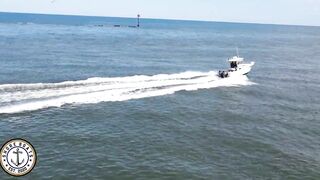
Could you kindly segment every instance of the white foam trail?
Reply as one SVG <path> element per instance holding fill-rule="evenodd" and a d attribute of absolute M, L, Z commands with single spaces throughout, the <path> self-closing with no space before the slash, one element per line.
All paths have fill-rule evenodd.
<path fill-rule="evenodd" d="M 163 74 L 151 76 L 147 76 L 141 75 L 125 77 L 105 78 L 91 78 L 86 80 L 74 81 L 68 81 L 60 83 L 48 83 L 26 84 L 10 84 L 0 85 L 0 114 L 9 113 L 17 113 L 25 111 L 31 111 L 51 107 L 59 107 L 66 104 L 84 104 L 114 101 L 121 101 L 172 94 L 178 91 L 184 90 L 189 91 L 201 89 L 205 89 L 224 86 L 232 86 L 249 85 L 253 84 L 244 76 L 221 79 L 216 76 L 217 72 L 211 71 L 209 72 L 185 72 L 177 74 Z"/>

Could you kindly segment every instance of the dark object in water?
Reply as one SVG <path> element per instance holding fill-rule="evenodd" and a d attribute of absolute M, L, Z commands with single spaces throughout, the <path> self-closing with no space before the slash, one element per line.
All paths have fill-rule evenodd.
<path fill-rule="evenodd" d="M 140 17 L 141 17 L 139 13 L 137 16 L 137 25 L 136 26 L 132 25 L 127 26 L 129 25 L 119 25 L 117 24 L 112 26 L 117 27 L 124 27 L 135 28 L 139 28 L 140 26 Z"/>
<path fill-rule="evenodd" d="M 137 27 L 140 27 L 140 14 L 138 14 L 137 17 Z"/>
<path fill-rule="evenodd" d="M 137 26 L 133 26 L 119 25 L 114 25 L 114 27 L 124 27 L 133 28 L 137 28 Z"/>

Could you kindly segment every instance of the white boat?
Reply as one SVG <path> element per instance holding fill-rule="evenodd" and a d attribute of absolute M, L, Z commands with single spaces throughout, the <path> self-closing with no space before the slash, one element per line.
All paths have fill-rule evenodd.
<path fill-rule="evenodd" d="M 246 75 L 250 72 L 252 68 L 255 63 L 255 62 L 248 63 L 244 63 L 244 58 L 239 57 L 239 55 L 233 57 L 227 60 L 230 64 L 230 68 L 227 70 L 223 71 L 219 71 L 218 76 L 222 78 L 231 77 L 233 76 Z"/>

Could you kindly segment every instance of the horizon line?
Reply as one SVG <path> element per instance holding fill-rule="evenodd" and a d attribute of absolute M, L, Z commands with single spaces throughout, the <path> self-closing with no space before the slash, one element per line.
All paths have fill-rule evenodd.
<path fill-rule="evenodd" d="M 320 26 L 320 25 L 297 24 L 290 24 L 272 23 L 252 22 L 229 21 L 217 20 L 210 20 L 190 19 L 186 19 L 164 18 L 144 17 L 143 18 L 143 14 L 139 13 L 137 13 L 137 15 L 139 14 L 140 15 L 140 19 L 155 20 L 159 20 L 178 21 L 189 21 L 198 22 L 225 23 L 244 24 L 263 25 L 285 26 L 307 27 L 314 27 L 319 28 Z M 18 12 L 0 11 L 0 13 L 17 14 L 43 15 L 62 16 L 70 16 L 89 17 L 109 18 L 123 18 L 134 19 L 138 17 L 117 16 L 106 16 L 102 15 L 102 16 L 97 15 L 93 15 L 73 14 L 68 14 L 48 13 L 44 13 L 24 12 Z"/>

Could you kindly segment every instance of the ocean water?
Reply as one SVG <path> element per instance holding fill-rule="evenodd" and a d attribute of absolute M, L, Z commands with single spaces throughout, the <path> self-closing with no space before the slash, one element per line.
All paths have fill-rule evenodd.
<path fill-rule="evenodd" d="M 135 19 L 64 16 L 0 13 L 0 144 L 12 138 L 24 138 L 31 142 L 37 151 L 38 161 L 34 170 L 23 179 L 216 179 L 320 179 L 320 27 L 312 27 L 267 25 L 142 19 L 142 28 L 128 28 L 136 23 Z M 240 49 L 240 55 L 256 63 L 252 71 L 248 76 L 220 80 L 216 75 L 217 71 L 227 68 L 226 59 L 236 54 L 235 47 Z M 12 178 L 0 170 L 0 180 Z M 119 28 L 113 27 L 114 24 L 124 25 Z"/>

